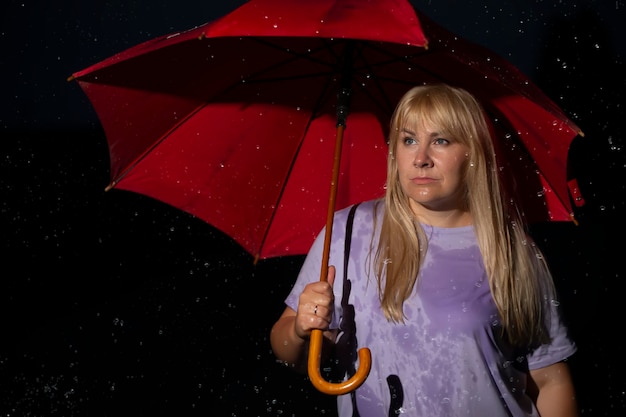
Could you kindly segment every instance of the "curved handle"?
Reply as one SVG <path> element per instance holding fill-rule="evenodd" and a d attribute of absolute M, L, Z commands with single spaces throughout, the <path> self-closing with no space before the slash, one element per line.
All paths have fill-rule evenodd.
<path fill-rule="evenodd" d="M 359 367 L 354 375 L 348 380 L 338 383 L 332 383 L 327 381 L 321 376 L 320 369 L 321 348 L 323 335 L 321 330 L 317 329 L 312 331 L 310 341 L 310 346 L 308 364 L 308 374 L 313 386 L 323 393 L 334 395 L 341 395 L 352 391 L 358 388 L 366 379 L 371 369 L 371 354 L 369 348 L 361 348 L 358 352 L 360 362 Z"/>

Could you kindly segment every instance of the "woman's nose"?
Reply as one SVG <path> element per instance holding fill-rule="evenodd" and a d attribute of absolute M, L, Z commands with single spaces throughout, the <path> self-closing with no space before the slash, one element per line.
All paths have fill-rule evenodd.
<path fill-rule="evenodd" d="M 414 167 L 418 168 L 422 167 L 423 168 L 432 166 L 432 160 L 429 155 L 428 147 L 421 147 L 417 149 L 413 163 Z"/>

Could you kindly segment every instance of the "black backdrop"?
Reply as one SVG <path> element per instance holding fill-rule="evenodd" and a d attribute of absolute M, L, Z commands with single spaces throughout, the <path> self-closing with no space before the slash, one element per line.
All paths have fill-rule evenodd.
<path fill-rule="evenodd" d="M 10 1 L 2 4 L 1 61 L 2 78 L 0 210 L 1 258 L 5 266 L 0 285 L 0 414 L 8 416 L 177 416 L 200 415 L 231 416 L 283 416 L 334 415 L 333 399 L 316 392 L 304 376 L 295 375 L 274 362 L 267 335 L 302 261 L 302 257 L 277 258 L 253 265 L 251 257 L 224 235 L 200 221 L 153 200 L 123 191 L 103 192 L 108 180 L 108 156 L 105 137 L 85 97 L 76 85 L 64 80 L 69 74 L 143 40 L 210 20 L 234 8 L 237 2 L 216 2 L 210 5 L 134 2 L 121 6 L 98 0 L 85 5 L 74 2 L 27 4 Z M 571 363 L 584 416 L 624 416 L 626 407 L 622 338 L 624 273 L 622 262 L 625 196 L 623 179 L 626 163 L 622 122 L 625 86 L 618 22 L 624 22 L 624 3 L 617 2 L 607 9 L 591 1 L 583 8 L 561 3 L 500 5 L 496 2 L 468 2 L 460 6 L 453 2 L 423 5 L 423 10 L 449 28 L 493 48 L 516 63 L 571 115 L 586 133 L 572 144 L 570 169 L 578 178 L 587 204 L 576 212 L 580 225 L 557 223 L 534 225 L 532 231 L 554 270 L 566 317 L 580 350 Z"/>

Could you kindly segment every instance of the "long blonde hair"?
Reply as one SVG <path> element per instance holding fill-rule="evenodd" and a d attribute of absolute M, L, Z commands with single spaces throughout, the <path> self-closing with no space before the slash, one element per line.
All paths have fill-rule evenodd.
<path fill-rule="evenodd" d="M 396 322 L 404 321 L 403 304 L 412 294 L 416 286 L 420 267 L 427 249 L 427 239 L 421 226 L 415 219 L 409 204 L 409 199 L 400 186 L 397 163 L 395 157 L 399 131 L 402 127 L 428 124 L 434 126 L 445 135 L 460 141 L 468 147 L 468 163 L 465 170 L 466 203 L 473 218 L 473 223 L 489 282 L 491 292 L 500 315 L 504 333 L 511 344 L 524 346 L 547 341 L 548 337 L 544 324 L 543 289 L 553 287 L 551 276 L 543 257 L 528 235 L 515 205 L 511 203 L 501 185 L 492 136 L 482 107 L 472 95 L 465 90 L 445 85 L 427 85 L 411 88 L 400 100 L 391 119 L 389 137 L 389 148 L 384 216 L 382 220 L 380 240 L 375 257 L 375 268 L 381 305 L 387 319 Z"/>

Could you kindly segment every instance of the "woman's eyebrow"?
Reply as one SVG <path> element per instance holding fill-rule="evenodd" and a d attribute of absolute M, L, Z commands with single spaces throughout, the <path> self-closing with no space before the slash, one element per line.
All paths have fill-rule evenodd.
<path fill-rule="evenodd" d="M 413 136 L 416 136 L 416 133 L 413 131 L 407 128 L 401 128 L 400 131 L 402 133 Z M 442 137 L 444 136 L 441 132 L 435 131 L 436 132 L 431 132 L 429 133 L 429 137 L 432 138 Z"/>

